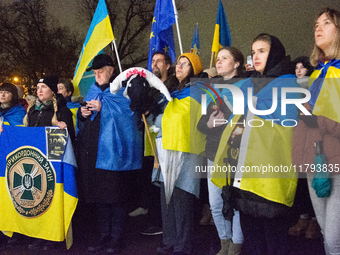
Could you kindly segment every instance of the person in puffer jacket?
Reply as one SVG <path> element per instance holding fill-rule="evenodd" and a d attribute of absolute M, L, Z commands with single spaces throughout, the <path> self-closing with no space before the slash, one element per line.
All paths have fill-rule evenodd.
<path fill-rule="evenodd" d="M 312 202 L 324 239 L 324 243 L 326 254 L 340 254 L 340 217 L 338 211 L 340 204 L 340 105 L 340 12 L 335 9 L 326 9 L 321 11 L 315 24 L 315 44 L 311 59 L 311 64 L 317 67 L 311 76 L 309 89 L 311 93 L 311 99 L 305 106 L 313 115 L 304 115 L 300 113 L 299 118 L 300 120 L 294 131 L 292 154 L 292 162 L 299 171 L 307 172 L 308 186 Z M 314 163 L 315 153 L 315 143 L 321 144 L 320 151 L 326 156 L 326 165 L 322 169 L 328 171 L 331 184 L 330 196 L 326 197 L 318 197 L 312 185 L 313 179 L 315 175 L 315 167 Z"/>

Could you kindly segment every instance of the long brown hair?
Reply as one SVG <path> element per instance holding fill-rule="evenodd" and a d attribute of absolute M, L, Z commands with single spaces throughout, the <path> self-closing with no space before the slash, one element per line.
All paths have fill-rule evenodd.
<path fill-rule="evenodd" d="M 329 50 L 329 55 L 325 56 L 324 50 L 320 49 L 315 43 L 314 46 L 313 51 L 310 57 L 310 61 L 313 66 L 317 65 L 319 60 L 323 62 L 324 62 L 326 58 L 331 59 L 340 59 L 340 12 L 334 9 L 326 8 L 321 11 L 318 16 L 316 20 L 321 16 L 321 15 L 326 14 L 327 18 L 334 24 L 337 29 L 336 33 L 335 38 L 332 43 Z"/>

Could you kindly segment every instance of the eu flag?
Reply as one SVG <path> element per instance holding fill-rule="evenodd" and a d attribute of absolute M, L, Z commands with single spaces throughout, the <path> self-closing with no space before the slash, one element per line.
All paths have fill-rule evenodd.
<path fill-rule="evenodd" d="M 218 51 L 223 47 L 230 46 L 231 44 L 231 37 L 229 27 L 224 9 L 221 0 L 220 0 L 218 10 L 216 22 L 214 34 L 212 49 L 212 52 L 215 52 L 215 56 L 216 56 Z"/>
<path fill-rule="evenodd" d="M 172 0 L 156 0 L 155 8 L 150 37 L 149 47 L 148 66 L 148 70 L 151 71 L 152 57 L 153 52 L 157 51 L 166 52 L 171 56 L 172 62 L 176 59 L 175 47 L 173 31 L 172 25 L 176 22 L 175 18 L 174 9 L 172 2 Z"/>

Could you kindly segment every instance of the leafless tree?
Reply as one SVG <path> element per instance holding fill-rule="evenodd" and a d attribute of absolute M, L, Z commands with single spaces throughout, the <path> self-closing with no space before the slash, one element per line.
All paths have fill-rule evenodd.
<path fill-rule="evenodd" d="M 119 1 L 113 0 L 106 0 L 107 7 L 114 35 L 116 40 L 118 53 L 122 64 L 123 69 L 124 69 L 134 66 L 146 66 L 146 62 L 148 57 L 149 36 L 150 34 L 155 4 L 155 0 L 123 0 Z M 83 0 L 81 3 L 81 7 L 79 13 L 79 18 L 85 18 L 89 25 L 93 17 L 98 1 L 99 0 Z"/>
<path fill-rule="evenodd" d="M 60 27 L 56 21 L 51 19 L 47 14 L 45 0 L 20 0 L 7 5 L 0 4 L 0 73 L 2 80 L 15 74 L 23 78 L 21 82 L 28 86 L 29 91 L 31 92 L 39 78 L 46 74 L 58 74 L 59 76 L 72 77 L 76 63 L 78 58 L 78 54 L 76 50 L 80 43 L 75 35 L 71 34 L 68 28 Z"/>

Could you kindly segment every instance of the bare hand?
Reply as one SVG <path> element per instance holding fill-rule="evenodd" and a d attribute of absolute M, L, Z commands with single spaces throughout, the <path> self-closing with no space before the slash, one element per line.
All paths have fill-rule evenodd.
<path fill-rule="evenodd" d="M 64 129 L 68 127 L 67 126 L 66 123 L 62 121 L 58 121 L 57 125 L 60 129 Z"/>
<path fill-rule="evenodd" d="M 219 111 L 214 111 L 210 116 L 208 121 L 207 124 L 208 128 L 211 128 L 209 129 L 223 125 L 223 123 L 224 122 L 220 121 L 216 123 L 215 120 L 224 120 L 224 116 L 223 112 Z"/>
<path fill-rule="evenodd" d="M 0 133 L 3 132 L 3 128 L 1 124 L 0 127 Z"/>
<path fill-rule="evenodd" d="M 92 100 L 87 102 L 87 106 L 88 106 L 90 111 L 97 111 L 99 112 L 101 108 L 101 102 L 97 100 Z"/>

